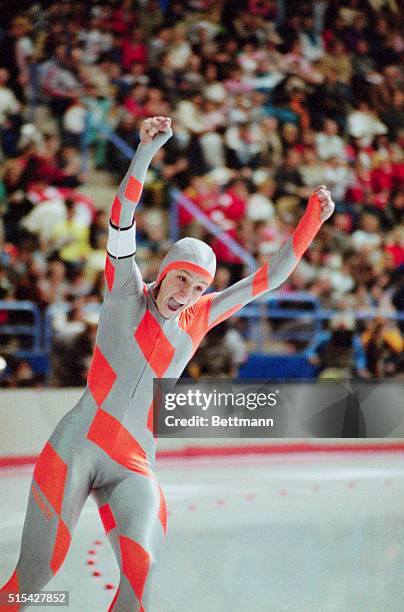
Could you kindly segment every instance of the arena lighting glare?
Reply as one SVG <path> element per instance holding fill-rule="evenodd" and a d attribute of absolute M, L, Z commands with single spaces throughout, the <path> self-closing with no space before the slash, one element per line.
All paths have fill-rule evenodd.
<path fill-rule="evenodd" d="M 1 372 L 5 370 L 7 366 L 7 363 L 4 357 L 0 356 L 0 372 Z"/>

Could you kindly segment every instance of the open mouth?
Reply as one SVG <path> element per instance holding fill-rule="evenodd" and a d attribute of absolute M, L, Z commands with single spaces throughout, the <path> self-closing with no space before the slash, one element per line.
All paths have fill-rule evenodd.
<path fill-rule="evenodd" d="M 177 311 L 185 305 L 181 303 L 176 300 L 175 298 L 171 297 L 170 297 L 167 302 L 167 306 L 168 308 L 171 312 L 175 312 Z"/>

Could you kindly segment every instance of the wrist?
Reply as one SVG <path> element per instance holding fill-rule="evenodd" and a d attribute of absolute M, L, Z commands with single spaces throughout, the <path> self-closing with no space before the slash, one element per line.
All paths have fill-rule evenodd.
<path fill-rule="evenodd" d="M 319 198 L 315 195 L 312 195 L 309 201 L 305 212 L 293 234 L 292 238 L 295 255 L 299 260 L 310 244 L 318 232 L 323 222 L 320 217 L 321 207 Z"/>

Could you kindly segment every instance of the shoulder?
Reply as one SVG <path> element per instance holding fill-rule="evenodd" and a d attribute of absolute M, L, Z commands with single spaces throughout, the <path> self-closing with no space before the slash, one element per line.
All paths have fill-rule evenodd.
<path fill-rule="evenodd" d="M 215 295 L 214 292 L 201 297 L 195 305 L 184 310 L 179 317 L 179 325 L 191 338 L 195 350 L 209 329 L 209 318 L 210 308 Z"/>
<path fill-rule="evenodd" d="M 211 305 L 216 293 L 211 293 L 204 295 L 191 307 L 187 308 L 180 314 L 179 321 L 181 327 L 186 327 L 196 320 L 200 321 L 202 323 L 208 317 Z"/>

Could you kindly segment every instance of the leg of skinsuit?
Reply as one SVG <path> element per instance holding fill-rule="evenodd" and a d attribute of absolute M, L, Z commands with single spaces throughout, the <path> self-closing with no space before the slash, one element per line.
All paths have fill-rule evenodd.
<path fill-rule="evenodd" d="M 93 479 L 90 470 L 86 470 L 84 466 L 89 465 L 88 447 L 84 445 L 78 449 L 60 423 L 40 454 L 34 472 L 30 490 L 27 511 L 22 535 L 20 555 L 16 568 L 7 584 L 2 588 L 0 592 L 35 593 L 42 589 L 56 573 L 62 564 L 68 551 L 73 531 L 85 502 L 91 490 Z M 0 605 L 0 612 L 15 612 L 24 606 L 20 605 Z"/>
<path fill-rule="evenodd" d="M 116 557 L 120 570 L 120 583 L 116 594 L 107 612 L 148 612 L 152 576 L 159 550 L 164 541 L 166 528 L 166 509 L 164 497 L 156 479 L 125 471 L 120 479 L 92 491 L 99 507 L 100 516 Z"/>

